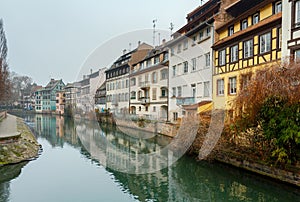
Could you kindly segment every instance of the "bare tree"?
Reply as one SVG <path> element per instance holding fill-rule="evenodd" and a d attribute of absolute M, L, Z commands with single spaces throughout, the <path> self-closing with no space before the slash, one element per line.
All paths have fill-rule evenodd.
<path fill-rule="evenodd" d="M 7 45 L 7 41 L 3 25 L 3 21 L 4 20 L 0 19 L 0 102 L 4 103 L 3 102 L 7 101 L 10 94 L 10 84 L 8 67 L 7 58 L 7 52 L 8 50 Z"/>

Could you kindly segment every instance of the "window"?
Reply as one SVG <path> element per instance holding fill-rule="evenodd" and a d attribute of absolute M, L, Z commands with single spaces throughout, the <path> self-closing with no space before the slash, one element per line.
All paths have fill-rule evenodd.
<path fill-rule="evenodd" d="M 211 28 L 209 27 L 207 28 L 206 29 L 206 35 L 207 37 L 210 36 L 211 32 Z"/>
<path fill-rule="evenodd" d="M 258 23 L 259 21 L 259 13 L 255 13 L 252 17 L 252 25 L 254 25 Z"/>
<path fill-rule="evenodd" d="M 253 39 L 247 41 L 245 41 L 243 45 L 243 48 L 244 58 L 248 58 L 253 56 Z"/>
<path fill-rule="evenodd" d="M 131 81 L 131 86 L 135 86 L 136 84 L 136 78 L 132 78 Z"/>
<path fill-rule="evenodd" d="M 181 86 L 177 87 L 178 98 L 179 97 L 183 96 L 182 95 L 182 87 Z"/>
<path fill-rule="evenodd" d="M 156 96 L 157 92 L 156 94 L 157 90 L 158 89 L 154 88 L 152 90 L 152 100 L 156 100 L 157 98 L 157 94 Z"/>
<path fill-rule="evenodd" d="M 181 43 L 180 45 L 179 43 L 177 49 L 178 47 L 177 52 L 178 53 L 182 52 L 181 51 Z"/>
<path fill-rule="evenodd" d="M 298 1 L 300 0 L 296 1 L 295 6 L 295 27 L 299 27 L 300 25 L 300 1 Z"/>
<path fill-rule="evenodd" d="M 148 67 L 152 66 L 152 60 L 151 59 L 146 61 L 146 66 Z"/>
<path fill-rule="evenodd" d="M 125 82 L 125 87 L 128 88 L 129 86 L 129 82 L 128 78 Z"/>
<path fill-rule="evenodd" d="M 282 46 L 282 28 L 280 28 L 282 27 L 278 28 L 278 44 L 277 46 L 280 50 Z"/>
<path fill-rule="evenodd" d="M 172 96 L 175 97 L 176 97 L 176 87 L 173 87 L 172 90 Z"/>
<path fill-rule="evenodd" d="M 172 68 L 173 72 L 173 74 L 171 75 L 176 76 L 176 65 L 175 64 Z"/>
<path fill-rule="evenodd" d="M 205 63 L 206 67 L 209 67 L 210 65 L 210 53 L 206 53 L 208 54 L 205 54 Z"/>
<path fill-rule="evenodd" d="M 188 62 L 185 61 L 183 64 L 184 64 L 184 73 L 187 73 L 188 71 Z"/>
<path fill-rule="evenodd" d="M 265 34 L 260 36 L 260 53 L 262 54 L 270 51 L 271 49 L 271 33 L 267 33 Z"/>
<path fill-rule="evenodd" d="M 249 20 L 245 19 L 241 22 L 241 30 L 243 30 L 247 28 L 248 26 L 248 21 Z"/>
<path fill-rule="evenodd" d="M 282 3 L 283 2 L 279 1 L 275 3 L 274 6 L 274 14 L 276 14 L 282 12 Z"/>
<path fill-rule="evenodd" d="M 237 90 L 236 84 L 237 85 L 236 81 L 236 77 L 231 77 L 233 78 L 229 78 L 229 94 L 232 94 L 230 95 L 235 94 L 236 94 Z"/>
<path fill-rule="evenodd" d="M 152 83 L 157 83 L 157 72 L 153 72 L 152 75 Z"/>
<path fill-rule="evenodd" d="M 178 120 L 178 112 L 173 112 L 173 120 L 176 121 Z"/>
<path fill-rule="evenodd" d="M 192 46 L 196 44 L 197 37 L 195 35 L 194 37 L 193 35 Z"/>
<path fill-rule="evenodd" d="M 226 54 L 225 49 L 220 51 L 219 52 L 218 60 L 219 62 L 219 66 L 225 65 Z"/>
<path fill-rule="evenodd" d="M 230 62 L 236 62 L 238 59 L 238 45 L 237 45 L 230 47 Z"/>
<path fill-rule="evenodd" d="M 163 61 L 169 60 L 168 59 L 168 57 L 169 53 L 167 51 L 163 56 Z"/>
<path fill-rule="evenodd" d="M 295 62 L 299 63 L 300 61 L 300 48 L 299 50 L 295 50 L 294 55 L 295 58 Z"/>
<path fill-rule="evenodd" d="M 192 97 L 194 97 L 195 99 L 196 95 L 196 84 L 191 84 L 192 92 Z"/>
<path fill-rule="evenodd" d="M 139 107 L 139 111 L 141 111 L 141 107 Z"/>
<path fill-rule="evenodd" d="M 162 71 L 161 69 L 161 80 L 163 80 L 167 79 L 168 75 L 168 70 L 167 69 L 163 69 Z"/>
<path fill-rule="evenodd" d="M 188 40 L 186 39 L 183 43 L 183 50 L 186 50 L 188 47 Z"/>
<path fill-rule="evenodd" d="M 192 58 L 192 71 L 195 71 L 196 69 L 196 58 Z"/>
<path fill-rule="evenodd" d="M 159 62 L 159 56 L 156 56 L 154 59 L 154 64 L 158 64 Z"/>
<path fill-rule="evenodd" d="M 156 112 L 156 106 L 153 106 L 153 112 Z"/>
<path fill-rule="evenodd" d="M 234 26 L 230 26 L 228 29 L 228 35 L 230 36 L 234 34 Z"/>
<path fill-rule="evenodd" d="M 203 40 L 203 32 L 202 30 L 199 34 L 199 41 Z"/>
<path fill-rule="evenodd" d="M 203 96 L 205 97 L 209 97 L 210 95 L 209 91 L 210 87 L 210 82 L 208 81 L 206 82 L 204 82 L 204 92 Z"/>
<path fill-rule="evenodd" d="M 167 96 L 167 92 L 166 88 L 161 88 L 161 97 L 166 97 Z"/>
<path fill-rule="evenodd" d="M 224 79 L 221 79 L 217 80 L 217 95 L 220 96 L 224 95 Z"/>
<path fill-rule="evenodd" d="M 171 56 L 173 56 L 175 51 L 174 52 L 174 47 L 171 47 L 170 52 L 171 52 Z"/>

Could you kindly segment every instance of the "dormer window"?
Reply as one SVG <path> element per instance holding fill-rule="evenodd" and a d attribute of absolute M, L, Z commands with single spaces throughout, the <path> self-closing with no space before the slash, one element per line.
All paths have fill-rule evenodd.
<path fill-rule="evenodd" d="M 230 36 L 234 34 L 234 26 L 230 26 L 228 29 L 228 35 Z"/>
<path fill-rule="evenodd" d="M 248 26 L 248 21 L 249 20 L 245 19 L 241 22 L 241 30 L 243 30 L 247 28 Z"/>
<path fill-rule="evenodd" d="M 274 14 L 276 14 L 282 12 L 282 3 L 283 2 L 279 1 L 275 3 L 274 6 Z"/>
<path fill-rule="evenodd" d="M 259 13 L 255 13 L 252 17 L 252 25 L 254 25 L 258 23 L 259 21 Z"/>

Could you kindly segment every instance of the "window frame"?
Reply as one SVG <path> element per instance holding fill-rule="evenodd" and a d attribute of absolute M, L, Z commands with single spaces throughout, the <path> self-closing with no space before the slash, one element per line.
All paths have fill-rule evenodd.
<path fill-rule="evenodd" d="M 234 44 L 236 45 L 230 46 L 230 63 L 234 63 L 238 62 L 239 58 L 239 44 Z M 232 49 L 236 47 L 236 48 L 238 49 L 234 50 Z"/>
<path fill-rule="evenodd" d="M 248 18 L 244 19 L 241 21 L 241 30 L 244 30 L 248 28 Z"/>
<path fill-rule="evenodd" d="M 225 95 L 225 91 L 224 78 L 220 79 L 218 79 L 217 82 L 217 96 L 224 96 Z"/>
<path fill-rule="evenodd" d="M 234 33 L 234 25 L 230 25 L 232 26 L 229 26 L 228 31 L 228 36 L 232 36 Z"/>
<path fill-rule="evenodd" d="M 226 63 L 226 49 L 223 49 L 219 51 L 218 54 L 218 66 L 224 66 Z"/>
<path fill-rule="evenodd" d="M 259 35 L 259 54 L 264 55 L 262 54 L 266 54 L 270 52 L 271 52 L 272 48 L 272 32 L 270 31 L 268 32 L 267 32 L 263 34 Z M 262 53 L 262 40 L 264 36 L 268 36 L 268 35 L 270 36 L 268 41 L 267 39 L 265 45 L 264 43 L 265 49 Z M 269 42 L 269 47 L 267 43 L 267 42 Z M 268 46 L 269 48 L 267 51 Z"/>
<path fill-rule="evenodd" d="M 236 76 L 234 77 L 230 77 L 228 80 L 229 87 L 228 91 L 229 95 L 236 95 L 237 93 L 237 78 Z"/>
<path fill-rule="evenodd" d="M 253 13 L 251 20 L 252 18 L 252 25 L 254 25 L 258 23 L 259 23 L 260 19 L 260 13 L 258 12 L 254 14 Z M 257 15 L 257 22 L 254 21 L 256 20 L 254 20 Z"/>
<path fill-rule="evenodd" d="M 250 39 L 243 41 L 243 59 L 248 59 L 253 57 L 254 55 L 254 41 L 252 37 L 251 39 Z M 246 47 L 244 46 L 248 43 L 246 42 L 251 42 L 251 46 L 248 45 L 247 49 Z M 246 51 L 244 50 L 248 49 L 248 54 L 247 56 L 245 55 Z"/>

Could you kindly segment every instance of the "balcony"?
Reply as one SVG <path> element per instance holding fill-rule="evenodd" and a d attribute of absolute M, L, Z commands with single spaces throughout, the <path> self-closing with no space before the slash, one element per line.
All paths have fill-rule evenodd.
<path fill-rule="evenodd" d="M 138 101 L 140 101 L 142 105 L 146 105 L 150 104 L 150 98 L 148 97 L 142 97 L 138 99 L 140 100 Z"/>
<path fill-rule="evenodd" d="M 150 81 L 143 81 L 145 82 L 140 82 L 139 85 L 141 89 L 146 90 L 144 89 L 149 89 L 150 87 Z"/>
<path fill-rule="evenodd" d="M 181 98 L 176 98 L 176 104 L 179 105 L 188 105 L 195 104 L 195 97 L 179 97 Z"/>

